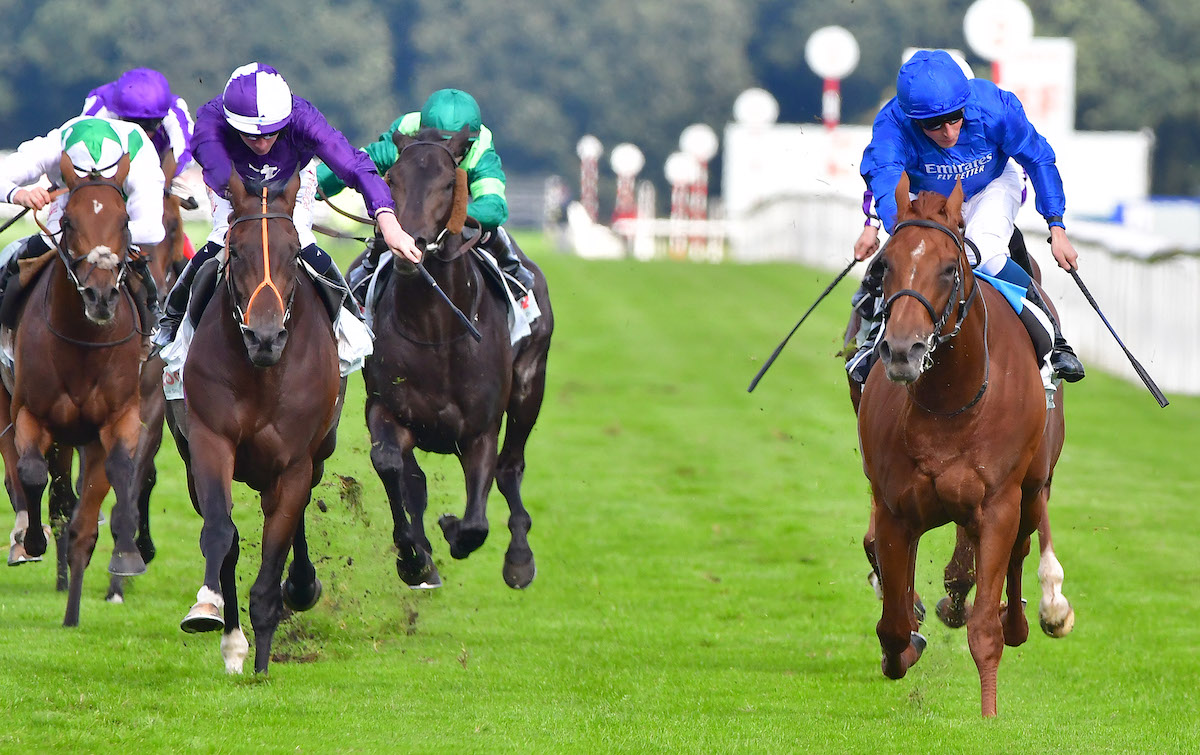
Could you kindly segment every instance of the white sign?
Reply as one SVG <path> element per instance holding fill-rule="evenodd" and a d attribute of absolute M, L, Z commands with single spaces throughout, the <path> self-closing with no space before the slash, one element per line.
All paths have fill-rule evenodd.
<path fill-rule="evenodd" d="M 1069 133 L 1074 130 L 1076 47 L 1071 38 L 1036 38 L 1019 51 L 998 61 L 1002 76 L 999 86 L 1017 95 L 1033 125 L 1054 144 L 1055 137 Z"/>

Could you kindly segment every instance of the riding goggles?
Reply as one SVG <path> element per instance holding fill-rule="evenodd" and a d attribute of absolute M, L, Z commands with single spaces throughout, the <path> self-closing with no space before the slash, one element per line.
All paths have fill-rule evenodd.
<path fill-rule="evenodd" d="M 934 131 L 946 124 L 953 124 L 962 120 L 964 113 L 962 108 L 942 115 L 921 119 L 915 119 L 917 124 L 922 130 L 929 131 Z"/>

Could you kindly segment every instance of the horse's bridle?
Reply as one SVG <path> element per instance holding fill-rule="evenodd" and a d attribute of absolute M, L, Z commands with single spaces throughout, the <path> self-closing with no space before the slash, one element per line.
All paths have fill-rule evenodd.
<path fill-rule="evenodd" d="M 65 243 L 60 243 L 34 213 L 35 222 L 50 241 L 57 255 L 63 263 L 69 278 L 82 298 L 86 287 L 86 282 L 97 266 L 94 262 L 81 280 L 75 268 L 87 260 L 86 256 L 75 258 L 71 257 L 64 248 L 69 246 L 65 241 L 68 235 L 69 225 L 64 228 L 60 226 L 59 236 Z M 119 289 L 127 273 L 128 251 L 131 241 L 128 224 L 125 225 L 125 238 L 117 266 L 118 270 L 116 285 Z M 81 181 L 69 190 L 68 197 L 80 188 L 95 186 L 107 187 L 117 192 L 125 201 L 125 192 L 118 186 L 110 181 L 94 178 Z"/>
<path fill-rule="evenodd" d="M 886 300 L 883 310 L 884 328 L 893 304 L 899 299 L 906 296 L 916 299 L 927 311 L 934 326 L 922 364 L 922 371 L 932 366 L 932 356 L 937 346 L 950 340 L 959 333 L 979 290 L 978 280 L 974 280 L 969 294 L 960 300 L 959 295 L 962 286 L 964 262 L 967 258 L 964 238 L 946 226 L 931 220 L 917 218 L 899 222 L 895 225 L 887 244 L 891 243 L 899 229 L 912 226 L 935 229 L 949 236 L 954 242 L 958 250 L 953 288 L 944 308 L 939 317 L 932 305 L 924 295 L 914 289 L 903 289 L 895 293 Z M 909 387 L 910 398 L 924 411 L 945 416 L 955 416 L 975 405 L 982 397 L 989 385 L 990 367 L 987 339 L 987 309 L 984 301 L 984 339 L 985 371 L 981 386 L 972 400 L 955 411 L 947 413 L 936 412 L 920 404 Z M 951 332 L 943 333 L 957 300 L 958 314 Z"/>
<path fill-rule="evenodd" d="M 437 141 L 414 141 L 405 146 L 397 155 L 397 163 L 402 154 L 413 147 L 422 146 L 435 146 L 445 151 L 450 157 L 453 163 L 457 168 L 459 160 L 442 139 Z M 425 253 L 435 255 L 440 252 L 446 239 L 450 234 L 449 230 L 444 225 L 435 240 L 426 244 Z M 482 232 L 466 240 L 466 251 L 476 245 L 482 236 Z"/>
<path fill-rule="evenodd" d="M 289 321 L 296 290 L 294 285 L 286 302 L 271 275 L 267 221 L 273 219 L 285 219 L 290 222 L 295 223 L 290 214 L 278 212 L 267 212 L 267 190 L 264 186 L 262 196 L 262 212 L 235 218 L 228 228 L 230 232 L 239 223 L 247 221 L 257 220 L 261 222 L 264 275 L 263 279 L 251 294 L 245 308 L 238 303 L 232 275 L 227 272 L 225 277 L 234 311 L 233 313 L 240 329 L 244 334 L 251 329 L 247 319 L 257 295 L 267 288 L 274 293 L 283 311 L 283 325 Z M 225 241 L 228 245 L 228 233 Z"/>

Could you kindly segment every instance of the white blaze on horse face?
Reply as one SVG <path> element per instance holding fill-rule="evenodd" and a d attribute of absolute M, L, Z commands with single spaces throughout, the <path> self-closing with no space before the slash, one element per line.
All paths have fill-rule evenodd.
<path fill-rule="evenodd" d="M 94 248 L 87 254 L 87 261 L 91 264 L 101 269 L 108 270 L 116 268 L 120 262 L 120 258 L 107 246 L 102 245 Z"/>
<path fill-rule="evenodd" d="M 104 205 L 97 200 L 93 199 L 93 208 L 94 214 L 99 214 L 103 209 Z"/>
<path fill-rule="evenodd" d="M 925 245 L 925 241 L 922 239 L 916 248 L 911 252 L 912 266 L 910 273 L 910 281 L 915 279 L 917 266 L 920 259 L 926 251 Z"/>

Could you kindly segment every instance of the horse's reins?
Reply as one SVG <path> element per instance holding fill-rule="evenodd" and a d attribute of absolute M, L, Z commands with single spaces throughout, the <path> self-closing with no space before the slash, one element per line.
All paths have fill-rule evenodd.
<path fill-rule="evenodd" d="M 60 244 L 53 234 L 42 222 L 34 211 L 33 218 L 36 224 L 49 240 L 66 270 L 69 279 L 82 299 L 85 288 L 84 284 L 98 265 L 93 263 L 81 282 L 75 271 L 75 265 L 87 258 L 73 259 L 63 248 L 66 244 Z M 120 345 L 130 340 L 138 331 L 136 317 L 131 326 L 130 332 L 121 338 L 105 342 L 85 341 L 68 336 L 56 330 L 49 317 L 48 299 L 49 295 L 49 285 L 43 288 L 43 310 L 47 313 L 45 319 L 47 328 L 51 334 L 63 341 L 78 346 L 88 348 L 104 348 Z M 77 183 L 73 189 L 60 188 L 51 193 L 50 197 L 52 201 L 66 193 L 73 193 L 75 189 L 91 186 L 106 186 L 118 192 L 124 201 L 124 191 L 114 183 L 98 179 L 92 179 Z M 118 265 L 118 272 L 116 286 L 124 295 L 130 306 L 132 313 L 137 311 L 129 291 L 121 287 L 127 268 L 126 257 L 129 233 L 127 225 L 125 231 L 127 241 Z M 59 235 L 61 239 L 67 238 L 66 229 L 60 228 Z"/>
<path fill-rule="evenodd" d="M 244 331 L 249 330 L 248 317 L 258 294 L 267 288 L 275 294 L 283 312 L 283 322 L 286 324 L 290 317 L 292 303 L 295 293 L 295 288 L 286 303 L 271 274 L 267 220 L 272 219 L 282 219 L 293 220 L 289 214 L 267 211 L 267 187 L 262 188 L 262 212 L 236 218 L 230 226 L 230 230 L 239 222 L 254 220 L 261 220 L 262 247 L 264 266 L 264 277 L 251 294 L 244 310 L 233 296 L 233 303 L 236 317 L 239 321 L 239 327 Z M 232 295 L 233 291 L 232 275 L 227 275 L 226 279 Z"/>
<path fill-rule="evenodd" d="M 966 258 L 966 250 L 963 239 L 949 228 L 935 221 L 917 218 L 896 223 L 887 244 L 892 242 L 897 231 L 905 227 L 914 226 L 935 229 L 949 236 L 959 251 L 953 289 L 945 307 L 940 316 L 935 311 L 933 306 L 924 295 L 912 289 L 901 289 L 886 300 L 883 311 L 884 328 L 893 303 L 900 298 L 907 296 L 915 299 L 926 309 L 935 327 L 929 341 L 929 347 L 923 358 L 923 368 L 927 369 L 933 365 L 932 356 L 937 346 L 950 340 L 959 333 L 979 290 L 979 282 L 975 280 L 970 292 L 963 300 L 958 298 L 963 282 L 963 262 Z M 966 404 L 953 412 L 945 413 L 932 410 L 924 406 L 917 401 L 910 385 L 907 390 L 910 398 L 920 409 L 932 414 L 949 417 L 956 416 L 978 403 L 986 391 L 990 378 L 990 356 L 988 342 L 988 319 L 986 301 L 979 297 L 983 301 L 984 321 L 984 332 L 983 336 L 985 372 L 981 385 L 975 397 Z M 942 333 L 950 318 L 957 298 L 958 314 L 951 332 L 947 334 Z"/>

